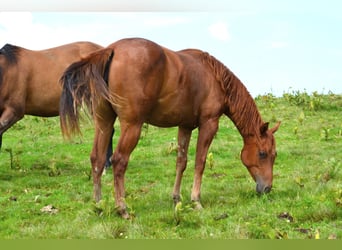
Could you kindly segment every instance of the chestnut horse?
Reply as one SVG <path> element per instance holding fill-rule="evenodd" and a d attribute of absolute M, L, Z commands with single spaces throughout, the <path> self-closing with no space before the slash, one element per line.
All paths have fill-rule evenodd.
<path fill-rule="evenodd" d="M 115 194 L 115 202 L 119 213 L 124 218 L 129 218 L 125 202 L 124 177 L 130 155 L 137 144 L 143 123 L 161 127 L 178 126 L 178 149 L 173 197 L 175 204 L 180 201 L 180 189 L 182 176 L 187 164 L 187 152 L 192 131 L 197 127 L 199 132 L 196 152 L 194 180 L 192 189 L 191 198 L 197 208 L 201 208 L 200 199 L 200 188 L 208 149 L 218 129 L 219 119 L 223 113 L 231 119 L 241 134 L 244 144 L 241 154 L 241 159 L 256 183 L 256 192 L 265 194 L 271 190 L 273 175 L 273 166 L 276 156 L 276 146 L 273 134 L 277 131 L 280 121 L 274 128 L 268 129 L 268 123 L 263 122 L 253 99 L 241 81 L 227 68 L 212 56 L 199 50 L 191 49 L 174 52 L 151 41 L 137 38 L 119 40 L 102 50 L 95 52 L 83 59 L 70 65 L 61 78 L 63 86 L 60 107 L 61 131 L 67 136 L 79 131 L 78 107 L 84 102 L 94 115 L 95 123 L 95 136 L 91 159 L 93 173 L 94 197 L 97 202 L 101 199 L 101 175 L 106 155 L 105 151 L 113 125 L 117 117 L 120 121 L 121 133 L 118 143 L 112 158 Z"/>
<path fill-rule="evenodd" d="M 0 149 L 2 142 L 2 134 L 19 120 L 23 118 L 25 114 L 30 115 L 46 117 L 59 116 L 59 102 L 62 89 L 58 82 L 64 70 L 73 62 L 79 60 L 90 53 L 102 48 L 102 46 L 88 42 L 77 42 L 57 47 L 39 51 L 34 51 L 8 44 L 0 49 Z"/>

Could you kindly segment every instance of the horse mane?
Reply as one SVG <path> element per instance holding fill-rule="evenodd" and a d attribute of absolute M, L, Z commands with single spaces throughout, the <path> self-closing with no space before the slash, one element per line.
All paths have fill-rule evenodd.
<path fill-rule="evenodd" d="M 10 64 L 8 65 L 12 65 L 17 63 L 18 54 L 20 49 L 20 47 L 9 44 L 5 44 L 0 50 L 0 55 L 3 55 L 8 63 Z M 3 79 L 4 70 L 1 66 L 0 68 L 0 86 L 1 86 Z"/>
<path fill-rule="evenodd" d="M 255 135 L 259 133 L 261 125 L 263 124 L 261 117 L 254 100 L 244 85 L 234 73 L 228 69 L 225 65 L 209 54 L 203 51 L 202 57 L 202 61 L 208 64 L 212 70 L 217 80 L 220 84 L 222 89 L 225 94 L 226 114 L 233 122 L 235 124 L 241 135 Z"/>
<path fill-rule="evenodd" d="M 18 57 L 19 52 L 21 48 L 17 46 L 9 44 L 5 44 L 0 50 L 0 54 L 5 56 L 6 60 L 10 63 L 8 64 L 13 64 L 17 63 Z"/>

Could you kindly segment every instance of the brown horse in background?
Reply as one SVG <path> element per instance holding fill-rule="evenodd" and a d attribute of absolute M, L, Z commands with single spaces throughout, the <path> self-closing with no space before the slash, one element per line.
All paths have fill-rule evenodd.
<path fill-rule="evenodd" d="M 8 44 L 0 49 L 0 149 L 2 142 L 2 134 L 19 120 L 23 118 L 25 114 L 30 115 L 46 117 L 59 116 L 59 103 L 62 90 L 60 84 L 58 83 L 61 76 L 65 69 L 73 62 L 79 60 L 90 53 L 104 47 L 90 42 L 76 42 L 61 46 L 44 50 L 34 51 Z"/>
<path fill-rule="evenodd" d="M 175 203 L 180 202 L 180 189 L 183 172 L 186 167 L 189 142 L 193 128 L 198 128 L 199 133 L 197 143 L 194 180 L 191 197 L 197 208 L 201 208 L 200 199 L 200 188 L 208 149 L 218 129 L 219 119 L 223 113 L 232 120 L 243 138 L 244 145 L 241 154 L 242 161 L 257 184 L 255 189 L 259 193 L 268 193 L 272 188 L 273 166 L 276 155 L 276 148 L 274 135 L 280 124 L 271 129 L 263 122 L 253 99 L 245 87 L 232 72 L 212 56 L 199 50 L 191 49 L 175 52 L 144 39 L 134 38 L 120 40 L 103 49 L 96 52 L 68 67 L 61 79 L 63 86 L 60 111 L 61 125 L 63 133 L 69 136 L 72 132 L 79 132 L 78 108 L 84 102 L 92 111 L 95 121 L 95 136 L 91 159 L 93 173 L 94 197 L 97 202 L 101 199 L 101 176 L 106 155 L 105 151 L 114 122 L 119 116 L 121 131 L 120 138 L 112 158 L 115 192 L 115 202 L 122 217 L 129 218 L 125 203 L 124 177 L 130 155 L 137 144 L 144 122 L 161 127 L 169 127 L 178 126 L 178 150 L 173 198 Z"/>

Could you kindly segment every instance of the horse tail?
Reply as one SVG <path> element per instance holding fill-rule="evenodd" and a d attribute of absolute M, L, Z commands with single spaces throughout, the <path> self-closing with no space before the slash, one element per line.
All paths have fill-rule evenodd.
<path fill-rule="evenodd" d="M 70 138 L 71 134 L 80 134 L 79 120 L 80 116 L 79 108 L 84 104 L 92 115 L 94 113 L 97 103 L 103 98 L 109 101 L 108 79 L 109 73 L 109 68 L 115 51 L 111 48 L 106 48 L 93 52 L 88 56 L 72 64 L 66 69 L 59 82 L 62 84 L 62 92 L 60 100 L 60 123 L 63 136 Z"/>

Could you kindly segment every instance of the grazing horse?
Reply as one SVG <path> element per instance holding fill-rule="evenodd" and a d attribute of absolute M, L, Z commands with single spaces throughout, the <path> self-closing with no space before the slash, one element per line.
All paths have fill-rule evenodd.
<path fill-rule="evenodd" d="M 57 47 L 39 51 L 34 51 L 8 44 L 0 49 L 0 149 L 2 142 L 2 134 L 16 122 L 24 117 L 25 114 L 30 115 L 46 117 L 59 116 L 59 102 L 62 89 L 58 82 L 65 69 L 73 62 L 79 60 L 90 53 L 102 48 L 102 46 L 88 42 L 76 42 Z"/>
<path fill-rule="evenodd" d="M 120 121 L 121 133 L 118 143 L 112 158 L 115 194 L 115 201 L 119 214 L 124 218 L 129 218 L 125 202 L 124 177 L 130 155 L 137 144 L 143 123 L 147 123 L 160 127 L 169 127 L 178 126 L 178 150 L 176 166 L 176 177 L 173 192 L 174 204 L 180 201 L 180 189 L 182 176 L 187 164 L 187 153 L 192 130 L 199 129 L 196 153 L 194 179 L 191 198 L 197 208 L 201 208 L 200 199 L 200 188 L 208 149 L 218 129 L 219 119 L 223 113 L 231 119 L 242 136 L 244 144 L 241 154 L 241 159 L 256 183 L 256 192 L 265 194 L 271 190 L 273 175 L 273 166 L 276 156 L 275 140 L 273 135 L 278 129 L 280 122 L 273 128 L 269 129 L 268 124 L 263 122 L 253 99 L 241 81 L 226 67 L 212 56 L 199 50 L 191 49 L 174 52 L 151 41 L 139 38 L 131 38 L 118 41 L 69 66 L 61 78 L 63 88 L 60 106 L 60 114 L 62 133 L 67 136 L 79 131 L 79 113 L 77 109 L 84 102 L 92 112 L 95 122 L 95 137 L 91 157 L 95 201 L 101 200 L 101 175 L 106 155 L 105 151 L 113 125 L 117 117 Z"/>

